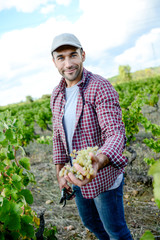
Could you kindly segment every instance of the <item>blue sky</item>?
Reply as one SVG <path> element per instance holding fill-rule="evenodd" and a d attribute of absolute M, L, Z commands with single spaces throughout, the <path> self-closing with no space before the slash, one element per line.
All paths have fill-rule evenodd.
<path fill-rule="evenodd" d="M 118 66 L 129 64 L 132 71 L 143 69 L 160 65 L 160 0 L 66 0 L 4 0 L 0 0 L 0 106 L 25 100 L 26 96 L 30 95 L 35 99 L 40 97 L 44 94 L 50 94 L 52 90 L 59 82 L 60 76 L 53 64 L 50 53 L 51 44 L 54 36 L 61 33 L 66 32 L 74 33 L 79 39 L 86 53 L 86 60 L 83 66 L 93 72 L 101 75 L 107 78 L 118 74 Z"/>

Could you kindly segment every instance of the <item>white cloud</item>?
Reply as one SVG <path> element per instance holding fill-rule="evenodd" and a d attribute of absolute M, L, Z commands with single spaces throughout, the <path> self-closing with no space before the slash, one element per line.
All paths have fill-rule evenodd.
<path fill-rule="evenodd" d="M 0 93 L 0 105 L 22 100 L 24 100 L 26 95 L 30 95 L 33 97 L 39 97 L 46 93 L 51 93 L 52 89 L 56 86 L 59 81 L 60 77 L 53 65 L 51 58 L 50 51 L 51 44 L 54 36 L 63 32 L 72 32 L 79 38 L 86 53 L 86 63 L 87 69 L 107 77 L 114 75 L 120 64 L 131 64 L 132 70 L 137 67 L 142 67 L 146 64 L 155 65 L 150 60 L 155 60 L 157 64 L 160 63 L 160 34 L 159 29 L 155 29 L 137 40 L 136 45 L 117 57 L 115 61 L 109 50 L 115 47 L 119 47 L 127 41 L 136 32 L 141 28 L 140 23 L 144 23 L 144 19 L 148 17 L 148 8 L 152 17 L 153 12 L 151 6 L 154 1 L 146 0 L 135 0 L 131 1 L 125 0 L 115 0 L 111 1 L 105 0 L 92 1 L 80 0 L 81 17 L 75 22 L 68 21 L 65 16 L 60 16 L 56 18 L 51 18 L 39 26 L 32 28 L 27 28 L 20 30 L 14 30 L 0 36 L 0 64 L 1 68 L 0 75 L 0 81 L 2 81 Z M 13 0 L 0 1 L 0 9 L 15 7 L 21 11 L 32 11 L 39 7 L 43 13 L 47 14 L 48 10 L 54 10 L 54 5 L 49 5 L 56 1 L 46 0 Z M 70 1 L 57 0 L 57 4 L 69 4 Z"/>
<path fill-rule="evenodd" d="M 65 19 L 60 20 L 55 20 L 54 18 L 50 18 L 49 20 L 35 28 L 28 28 L 20 30 L 16 30 L 3 34 L 0 39 L 0 64 L 1 68 L 0 75 L 1 86 L 0 91 L 0 105 L 2 105 L 17 101 L 24 100 L 26 95 L 30 95 L 34 97 L 39 97 L 46 93 L 51 93 L 53 89 L 59 82 L 60 76 L 53 64 L 50 52 L 51 44 L 54 36 L 60 33 L 65 31 L 71 29 L 73 25 Z M 12 86 L 17 85 L 14 87 Z"/>
<path fill-rule="evenodd" d="M 154 13 L 152 4 L 154 4 L 154 1 L 146 0 L 136 0 L 132 1 L 124 0 L 111 0 L 113 1 L 104 0 L 92 1 L 80 0 L 80 7 L 83 12 L 83 14 L 77 22 L 77 34 L 83 42 L 84 47 L 88 52 L 91 57 L 101 58 L 104 51 L 110 49 L 110 48 L 119 46 L 129 39 L 129 37 L 139 29 L 141 23 L 144 23 L 145 19 L 148 19 L 148 13 L 149 11 L 151 20 Z"/>
<path fill-rule="evenodd" d="M 42 7 L 44 6 L 43 10 L 41 11 L 46 11 L 45 9 L 46 7 L 48 11 L 49 6 L 53 8 L 53 6 L 50 6 L 56 3 L 62 5 L 69 5 L 72 0 L 0 0 L 0 11 L 5 9 L 9 9 L 14 7 L 19 12 L 32 12 L 38 8 L 42 6 Z M 49 5 L 48 7 L 48 3 Z"/>
<path fill-rule="evenodd" d="M 57 4 L 61 5 L 65 5 L 66 6 L 70 4 L 72 0 L 56 0 Z"/>
<path fill-rule="evenodd" d="M 40 13 L 45 14 L 52 13 L 54 10 L 55 9 L 55 5 L 53 4 L 49 4 L 41 8 Z"/>
<path fill-rule="evenodd" d="M 23 77 L 19 79 L 19 83 L 15 86 L 7 88 L 2 91 L 0 91 L 0 105 L 5 105 L 10 103 L 14 103 L 22 101 L 25 101 L 26 97 L 26 96 L 30 95 L 34 98 L 40 98 L 42 95 L 47 94 L 51 94 L 52 90 L 59 80 L 59 75 L 55 69 L 49 69 L 46 71 L 39 72 L 29 76 L 23 76 Z"/>
<path fill-rule="evenodd" d="M 149 67 L 153 66 L 160 65 L 160 28 L 156 28 L 158 29 L 152 29 L 149 33 L 142 36 L 137 40 L 135 46 L 129 49 L 128 49 L 123 53 L 115 58 L 115 62 L 120 65 L 124 65 L 128 64 L 132 67 L 132 71 L 136 71 L 134 70 L 138 68 L 136 67 L 139 66 L 139 68 L 143 67 Z"/>
<path fill-rule="evenodd" d="M 13 8 L 14 7 L 19 12 L 32 12 L 38 8 L 38 7 L 42 5 L 47 4 L 47 3 L 49 0 L 20 0 L 0 0 L 0 10 Z"/>

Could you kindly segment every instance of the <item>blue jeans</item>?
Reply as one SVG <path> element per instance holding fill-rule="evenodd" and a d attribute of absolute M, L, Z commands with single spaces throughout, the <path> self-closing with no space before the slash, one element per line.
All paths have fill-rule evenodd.
<path fill-rule="evenodd" d="M 87 228 L 100 240 L 132 240 L 131 234 L 126 224 L 124 215 L 123 198 L 123 180 L 118 188 L 101 193 L 96 198 L 92 199 L 86 199 L 82 196 L 80 188 L 77 186 L 73 186 L 73 189 L 76 190 L 76 195 L 75 199 L 79 214 L 83 224 Z"/>

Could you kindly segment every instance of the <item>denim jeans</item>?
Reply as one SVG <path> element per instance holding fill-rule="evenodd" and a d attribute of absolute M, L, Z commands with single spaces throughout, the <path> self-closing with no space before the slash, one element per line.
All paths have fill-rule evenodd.
<path fill-rule="evenodd" d="M 92 199 L 86 199 L 82 196 L 80 188 L 77 186 L 73 186 L 73 189 L 76 190 L 76 195 L 75 199 L 79 214 L 83 224 L 87 228 L 100 240 L 132 240 L 131 234 L 126 224 L 124 215 L 123 198 L 123 180 L 118 188 L 101 193 L 96 198 Z"/>

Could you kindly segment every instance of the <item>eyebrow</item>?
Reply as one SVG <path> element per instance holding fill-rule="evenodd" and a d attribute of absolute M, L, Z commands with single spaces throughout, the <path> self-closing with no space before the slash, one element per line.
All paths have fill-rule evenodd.
<path fill-rule="evenodd" d="M 76 51 L 74 51 L 69 54 L 70 56 L 74 54 L 78 54 L 78 52 Z M 63 54 L 60 54 L 56 56 L 56 58 L 63 57 Z"/>
<path fill-rule="evenodd" d="M 63 56 L 64 55 L 60 54 L 56 56 L 56 58 L 63 57 Z"/>

